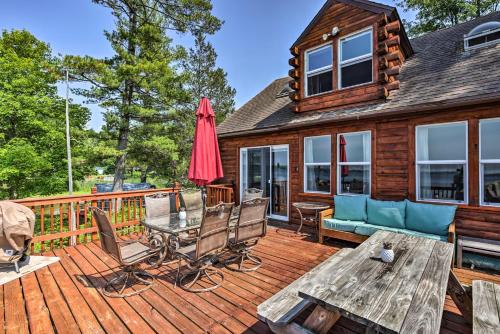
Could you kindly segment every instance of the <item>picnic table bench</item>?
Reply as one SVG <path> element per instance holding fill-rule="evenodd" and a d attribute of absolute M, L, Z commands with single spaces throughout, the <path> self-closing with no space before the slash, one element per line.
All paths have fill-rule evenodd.
<path fill-rule="evenodd" d="M 473 334 L 495 334 L 500 333 L 500 285 L 489 282 L 478 280 L 473 280 L 472 287 L 473 319 Z"/>
<path fill-rule="evenodd" d="M 295 281 L 258 306 L 258 315 L 259 319 L 267 323 L 274 333 L 307 333 L 306 329 L 293 322 L 296 317 L 313 303 L 303 298 L 298 295 L 299 288 L 314 277 L 322 268 L 323 263 L 327 262 L 334 265 L 351 253 L 353 249 L 345 248 L 337 252 L 324 262 L 305 274 Z"/>

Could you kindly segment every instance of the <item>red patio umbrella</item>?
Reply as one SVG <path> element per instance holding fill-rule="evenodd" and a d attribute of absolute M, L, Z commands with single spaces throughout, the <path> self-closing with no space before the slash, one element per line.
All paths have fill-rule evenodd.
<path fill-rule="evenodd" d="M 339 141 L 340 147 L 340 162 L 347 162 L 346 145 L 346 141 L 343 135 L 340 135 Z M 345 165 L 344 164 L 341 168 L 342 177 L 343 176 L 345 176 L 349 174 L 349 167 Z"/>
<path fill-rule="evenodd" d="M 205 186 L 215 180 L 223 177 L 223 170 L 219 150 L 215 124 L 215 115 L 209 100 L 205 97 L 202 97 L 199 107 L 196 113 L 197 118 L 195 134 L 192 150 L 192 156 L 188 174 L 188 178 L 198 186 Z"/>

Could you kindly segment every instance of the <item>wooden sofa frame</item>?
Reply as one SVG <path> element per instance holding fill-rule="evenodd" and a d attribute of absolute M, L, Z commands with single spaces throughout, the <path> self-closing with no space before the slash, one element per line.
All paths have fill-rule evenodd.
<path fill-rule="evenodd" d="M 368 239 L 368 236 L 360 235 L 354 233 L 336 230 L 323 227 L 323 223 L 324 219 L 328 219 L 333 217 L 334 213 L 334 209 L 327 209 L 319 213 L 319 242 L 322 243 L 324 242 L 324 237 L 330 237 L 356 243 L 361 243 Z M 455 239 L 455 222 L 449 225 L 448 236 L 448 243 L 454 243 Z"/>

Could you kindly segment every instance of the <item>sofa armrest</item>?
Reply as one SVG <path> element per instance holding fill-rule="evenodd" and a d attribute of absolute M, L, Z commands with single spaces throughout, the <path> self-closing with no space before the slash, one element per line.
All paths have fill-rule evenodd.
<path fill-rule="evenodd" d="M 320 226 L 323 226 L 322 223 L 324 219 L 332 218 L 334 214 L 334 209 L 330 208 L 332 209 L 327 209 L 320 212 L 319 213 Z"/>
<path fill-rule="evenodd" d="M 452 224 L 450 224 L 448 232 L 448 242 L 450 243 L 454 243 L 455 241 L 455 232 L 455 221 L 453 221 Z"/>

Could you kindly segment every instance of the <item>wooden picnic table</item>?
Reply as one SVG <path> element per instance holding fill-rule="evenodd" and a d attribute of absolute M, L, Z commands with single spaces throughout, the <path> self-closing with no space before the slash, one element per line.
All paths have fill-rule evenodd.
<path fill-rule="evenodd" d="M 453 244 L 434 240 L 385 231 L 378 231 L 355 249 L 343 249 L 257 307 L 259 318 L 267 323 L 274 333 L 326 333 L 342 315 L 366 326 L 368 330 L 381 333 L 439 333 L 446 293 L 450 294 L 468 322 L 472 321 L 472 305 L 469 297 L 452 272 Z M 380 260 L 379 255 L 384 243 L 388 241 L 393 244 L 395 258 L 392 263 L 385 263 Z M 302 325 L 293 322 L 310 304 L 316 304 L 315 308 Z"/>
<path fill-rule="evenodd" d="M 378 231 L 344 258 L 334 265 L 324 263 L 322 270 L 299 289 L 299 296 L 317 304 L 326 318 L 338 319 L 339 315 L 349 318 L 379 332 L 388 333 L 439 333 L 444 304 L 453 255 L 453 244 L 434 240 L 385 231 Z M 384 241 L 392 242 L 396 260 L 389 264 L 382 262 L 378 257 Z"/>

